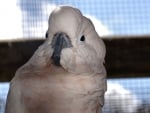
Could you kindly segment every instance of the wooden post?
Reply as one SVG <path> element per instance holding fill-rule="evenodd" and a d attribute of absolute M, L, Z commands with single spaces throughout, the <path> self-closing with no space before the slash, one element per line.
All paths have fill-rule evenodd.
<path fill-rule="evenodd" d="M 104 41 L 106 45 L 107 52 L 106 59 L 106 63 L 105 63 L 108 75 L 108 78 L 133 77 L 150 77 L 150 36 L 145 36 L 131 37 L 127 37 L 123 36 L 125 37 L 110 37 L 104 38 Z M 33 40 L 29 40 L 5 41 L 1 41 L 0 44 L 0 82 L 5 81 L 10 81 L 14 75 L 16 70 L 22 65 L 32 56 L 34 52 L 38 47 L 39 45 L 43 43 L 44 39 L 38 40 Z"/>

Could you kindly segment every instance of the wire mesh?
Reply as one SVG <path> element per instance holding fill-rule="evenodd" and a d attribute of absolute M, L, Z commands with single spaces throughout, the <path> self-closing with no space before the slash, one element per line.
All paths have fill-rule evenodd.
<path fill-rule="evenodd" d="M 149 12 L 150 8 L 150 0 L 91 0 L 34 0 L 12 0 L 13 2 L 6 0 L 4 2 L 0 2 L 0 10 L 1 14 L 0 21 L 0 37 L 9 38 L 9 37 L 13 38 L 24 37 L 28 38 L 31 37 L 44 37 L 46 31 L 48 27 L 48 19 L 49 15 L 54 8 L 59 5 L 70 5 L 80 9 L 84 15 L 89 17 L 93 22 L 95 26 L 98 33 L 103 36 L 106 35 L 150 35 L 150 16 Z M 138 79 L 134 78 L 132 79 L 118 79 L 108 80 L 108 90 L 105 97 L 105 105 L 103 109 L 104 113 L 150 113 L 150 88 L 149 81 L 150 83 L 150 78 L 140 78 Z M 6 88 L 0 87 L 0 113 L 3 113 L 6 100 L 6 96 L 8 91 L 8 83 Z M 7 10 L 11 11 L 6 13 Z M 6 86 L 3 83 L 2 86 Z M 2 6 L 8 6 L 6 7 L 1 7 Z M 8 7 L 9 3 L 11 5 Z"/>
<path fill-rule="evenodd" d="M 150 2 L 149 0 L 138 0 L 134 1 L 128 0 L 87 0 L 79 0 L 81 1 L 73 0 L 12 0 L 11 2 L 7 0 L 5 1 L 1 1 L 0 7 L 1 9 L 0 28 L 3 32 L 0 33 L 0 37 L 6 37 L 4 38 L 13 37 L 42 37 L 44 36 L 48 26 L 47 22 L 48 20 L 49 15 L 54 8 L 59 5 L 70 5 L 77 8 L 81 10 L 84 15 L 89 17 L 95 24 L 95 28 L 96 27 L 99 34 L 103 36 L 104 35 L 146 35 L 150 34 L 150 17 L 149 13 L 150 7 L 149 8 Z M 8 12 L 4 12 L 4 10 L 8 10 Z"/>
<path fill-rule="evenodd" d="M 108 79 L 108 88 L 105 97 L 105 103 L 103 109 L 103 113 L 150 113 L 150 93 L 149 86 L 150 88 L 149 81 L 150 83 L 150 78 L 132 78 L 128 79 Z M 5 104 L 6 102 L 6 98 L 8 91 L 9 87 L 9 83 L 0 83 L 0 113 L 4 113 Z"/>
<path fill-rule="evenodd" d="M 22 6 L 24 6 L 24 10 L 28 16 L 25 16 L 28 18 L 23 18 L 23 24 L 29 23 L 29 26 L 26 29 L 27 32 L 31 32 L 28 30 L 30 27 L 30 25 L 34 26 L 34 24 L 39 25 L 36 23 L 42 23 L 40 22 L 47 21 L 45 16 L 44 18 L 44 13 L 48 15 L 49 15 L 51 11 L 50 8 L 53 9 L 53 7 L 60 5 L 70 5 L 78 8 L 82 11 L 84 15 L 89 15 L 93 21 L 94 23 L 96 19 L 100 24 L 95 24 L 100 35 L 108 35 L 112 34 L 119 35 L 136 35 L 140 34 L 143 35 L 148 34 L 150 33 L 148 29 L 150 28 L 150 20 L 149 9 L 150 1 L 148 0 L 137 0 L 139 1 L 124 0 L 118 1 L 120 0 L 107 0 L 103 1 L 97 0 L 82 0 L 78 1 L 72 0 L 49 0 L 39 1 L 35 0 L 31 1 L 21 1 Z M 32 6 L 30 10 L 29 8 L 30 4 Z M 40 27 L 44 24 L 42 24 L 38 26 Z M 32 24 L 30 24 L 31 21 Z"/>

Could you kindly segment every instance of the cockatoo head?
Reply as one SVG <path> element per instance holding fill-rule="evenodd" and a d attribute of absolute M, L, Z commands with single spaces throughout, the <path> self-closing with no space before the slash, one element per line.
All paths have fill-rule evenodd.
<path fill-rule="evenodd" d="M 77 73 L 89 73 L 93 72 L 98 73 L 105 73 L 105 68 L 104 70 L 103 65 L 105 54 L 105 46 L 102 40 L 101 40 L 96 32 L 94 27 L 92 23 L 89 19 L 82 15 L 82 14 L 78 9 L 68 6 L 59 6 L 52 12 L 49 18 L 49 27 L 47 33 L 47 42 L 50 43 L 51 47 L 53 51 L 52 55 L 50 56 L 54 65 L 61 66 L 66 70 L 70 72 Z"/>

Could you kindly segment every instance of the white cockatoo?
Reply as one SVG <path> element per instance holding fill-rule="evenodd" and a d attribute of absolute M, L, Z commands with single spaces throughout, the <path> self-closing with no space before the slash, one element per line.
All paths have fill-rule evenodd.
<path fill-rule="evenodd" d="M 14 77 L 11 82 L 6 105 L 6 109 L 5 113 L 102 113 L 101 109 L 104 103 L 104 96 L 106 89 L 106 73 L 105 68 L 103 64 L 106 51 L 105 46 L 103 42 L 99 37 L 95 30 L 94 26 L 90 20 L 84 16 L 82 14 L 78 9 L 68 6 L 59 6 L 52 12 L 49 18 L 49 27 L 47 33 L 47 38 L 43 44 L 36 50 L 34 54 L 27 63 L 18 69 Z"/>

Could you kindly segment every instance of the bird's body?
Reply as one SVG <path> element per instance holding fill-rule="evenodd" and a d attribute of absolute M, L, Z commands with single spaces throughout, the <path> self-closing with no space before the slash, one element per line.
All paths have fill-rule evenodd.
<path fill-rule="evenodd" d="M 82 16 L 79 10 L 69 7 L 64 6 L 55 10 L 51 15 L 49 23 L 48 35 L 48 39 L 38 48 L 32 57 L 27 63 L 17 70 L 15 77 L 12 79 L 7 101 L 6 109 L 6 113 L 102 113 L 101 109 L 103 105 L 104 99 L 104 94 L 106 90 L 106 74 L 105 69 L 103 65 L 105 53 L 105 48 L 103 42 L 97 36 L 95 30 L 92 34 L 93 27 L 89 20 Z M 66 27 L 71 25 L 61 23 L 62 19 L 62 15 L 67 19 L 67 23 L 73 21 L 73 25 L 68 30 Z M 75 27 L 79 28 L 77 24 L 81 24 L 81 20 L 83 25 L 85 22 L 85 26 L 81 26 L 80 31 Z M 79 15 L 78 19 L 72 16 L 72 11 L 75 15 Z M 52 29 L 51 25 L 56 26 L 54 27 L 58 29 Z M 79 39 L 74 37 L 82 37 L 82 39 L 77 40 Z M 59 28 L 58 24 L 61 25 Z M 92 39 L 93 35 L 95 38 Z M 87 40 L 89 36 L 89 41 Z M 86 40 L 86 43 L 83 41 Z M 67 16 L 70 14 L 71 16 Z M 86 25 L 90 25 L 89 27 Z M 55 19 L 51 18 L 54 17 Z"/>
<path fill-rule="evenodd" d="M 102 89 L 98 89 L 102 84 L 99 83 L 100 77 L 100 75 L 89 75 L 91 76 L 83 75 L 77 75 L 71 74 L 65 71 L 64 69 L 53 66 L 50 68 L 53 70 L 49 70 L 49 68 L 45 69 L 45 72 L 38 70 L 38 72 L 34 72 L 34 69 L 31 74 L 27 72 L 28 73 L 23 74 L 19 77 L 13 79 L 18 82 L 14 82 L 14 84 L 15 88 L 13 89 L 16 90 L 16 98 L 23 98 L 19 101 L 18 106 L 22 105 L 23 108 L 18 107 L 17 109 L 21 111 L 15 113 L 100 113 L 99 112 L 99 107 L 101 107 L 99 93 Z M 11 112 L 9 113 L 14 113 L 14 112 L 9 111 Z M 51 76 L 54 75 L 56 76 Z"/>

